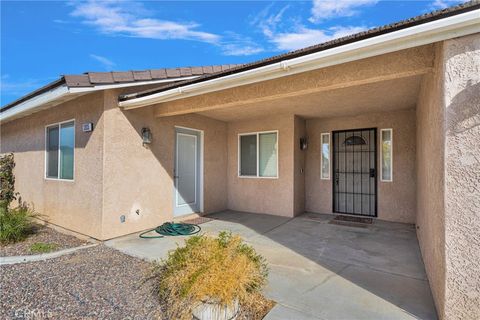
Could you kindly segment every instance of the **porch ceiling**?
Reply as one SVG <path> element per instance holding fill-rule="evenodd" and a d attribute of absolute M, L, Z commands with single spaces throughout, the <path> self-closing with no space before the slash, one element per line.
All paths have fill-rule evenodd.
<path fill-rule="evenodd" d="M 234 121 L 251 119 L 274 114 L 295 114 L 305 118 L 351 116 L 367 113 L 390 111 L 394 110 L 414 108 L 418 97 L 422 75 L 417 75 L 409 77 L 332 90 L 302 95 L 243 105 L 235 107 L 211 110 L 197 113 L 208 117 L 223 121 Z"/>

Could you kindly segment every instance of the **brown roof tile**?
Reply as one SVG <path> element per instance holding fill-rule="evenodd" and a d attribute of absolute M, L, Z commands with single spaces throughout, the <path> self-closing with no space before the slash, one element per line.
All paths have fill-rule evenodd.
<path fill-rule="evenodd" d="M 83 74 L 81 75 L 65 75 L 64 77 L 66 85 L 70 87 L 78 87 L 78 86 L 82 87 L 86 87 L 93 86 L 93 85 L 90 81 L 88 75 Z"/>
<path fill-rule="evenodd" d="M 192 67 L 191 70 L 192 75 L 202 75 L 204 72 L 202 67 Z"/>
<path fill-rule="evenodd" d="M 204 66 L 203 68 L 202 66 L 203 72 L 204 73 L 213 73 L 213 67 L 211 66 Z"/>
<path fill-rule="evenodd" d="M 183 67 L 181 68 L 180 69 L 180 75 L 183 76 L 192 76 L 192 71 L 190 67 Z"/>
<path fill-rule="evenodd" d="M 222 71 L 222 67 L 220 66 L 212 66 L 214 74 L 215 73 L 220 72 Z"/>
<path fill-rule="evenodd" d="M 152 80 L 151 73 L 150 75 L 150 70 L 145 70 L 141 71 L 133 71 L 133 76 L 136 82 L 137 81 L 143 81 Z"/>
<path fill-rule="evenodd" d="M 150 72 L 153 79 L 163 79 L 167 78 L 167 76 L 166 69 L 152 69 Z"/>
<path fill-rule="evenodd" d="M 108 84 L 114 83 L 114 80 L 111 72 L 89 72 L 88 75 L 89 79 L 92 84 L 101 84 L 110 83 Z"/>
<path fill-rule="evenodd" d="M 132 72 L 126 71 L 128 72 L 112 72 L 112 75 L 115 82 L 130 82 L 134 81 L 134 78 Z"/>
<path fill-rule="evenodd" d="M 166 69 L 167 77 L 170 78 L 176 77 L 180 77 L 181 73 L 180 75 L 180 70 L 177 68 L 168 68 L 170 69 Z"/>

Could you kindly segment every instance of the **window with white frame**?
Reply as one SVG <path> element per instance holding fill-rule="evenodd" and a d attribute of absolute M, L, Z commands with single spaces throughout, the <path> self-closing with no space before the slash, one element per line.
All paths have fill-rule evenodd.
<path fill-rule="evenodd" d="M 245 177 L 275 178 L 278 177 L 278 131 L 269 131 L 267 132 L 258 132 L 239 135 L 239 177 Z"/>
<path fill-rule="evenodd" d="M 321 179 L 325 180 L 329 180 L 330 178 L 330 133 L 321 133 Z"/>
<path fill-rule="evenodd" d="M 46 170 L 45 174 L 46 178 L 51 179 L 73 180 L 74 174 L 74 159 L 75 137 L 75 121 L 73 120 L 63 122 L 46 126 Z"/>
<path fill-rule="evenodd" d="M 381 181 L 387 182 L 391 182 L 393 179 L 392 175 L 393 175 L 392 171 L 393 157 L 393 129 L 381 129 Z"/>

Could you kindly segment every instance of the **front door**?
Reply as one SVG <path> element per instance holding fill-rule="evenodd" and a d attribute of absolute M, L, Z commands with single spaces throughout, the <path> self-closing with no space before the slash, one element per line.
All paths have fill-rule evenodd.
<path fill-rule="evenodd" d="M 333 131 L 333 166 L 334 171 L 333 192 L 333 212 L 340 213 L 377 217 L 377 193 L 376 170 L 376 129 L 359 129 L 355 130 Z"/>
<path fill-rule="evenodd" d="M 200 157 L 201 137 L 200 132 L 183 128 L 176 128 L 175 137 L 175 156 L 174 179 L 174 187 L 175 191 L 174 200 L 174 216 L 178 216 L 192 213 L 200 211 Z"/>

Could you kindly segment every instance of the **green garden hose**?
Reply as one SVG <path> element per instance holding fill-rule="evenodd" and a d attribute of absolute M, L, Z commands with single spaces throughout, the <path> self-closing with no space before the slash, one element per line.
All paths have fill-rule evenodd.
<path fill-rule="evenodd" d="M 179 223 L 167 222 L 153 229 L 145 231 L 138 236 L 141 238 L 161 238 L 165 236 L 173 236 L 188 235 L 192 235 L 197 233 L 201 230 L 200 226 L 195 224 Z M 159 235 L 150 236 L 145 235 L 151 232 L 154 231 Z"/>

